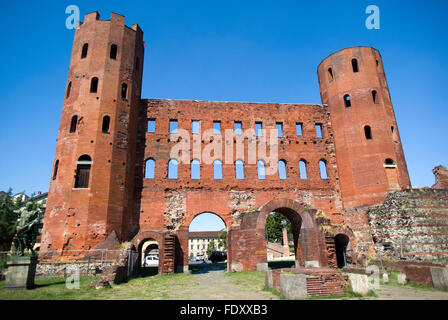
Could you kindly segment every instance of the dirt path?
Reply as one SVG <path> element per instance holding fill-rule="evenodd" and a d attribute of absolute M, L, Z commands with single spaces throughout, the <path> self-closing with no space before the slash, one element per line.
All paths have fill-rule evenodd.
<path fill-rule="evenodd" d="M 424 290 L 420 289 L 407 288 L 395 286 L 387 286 L 383 285 L 377 290 L 375 290 L 378 296 L 372 299 L 379 300 L 448 300 L 448 292 Z"/>

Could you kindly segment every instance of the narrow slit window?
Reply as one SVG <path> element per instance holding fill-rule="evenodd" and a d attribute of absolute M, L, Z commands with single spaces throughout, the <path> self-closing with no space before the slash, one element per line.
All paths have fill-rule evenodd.
<path fill-rule="evenodd" d="M 195 159 L 193 159 L 191 163 L 191 179 L 200 179 L 200 164 L 199 160 Z"/>
<path fill-rule="evenodd" d="M 136 57 L 135 64 L 135 68 L 138 72 L 139 68 L 140 62 L 139 60 L 139 57 Z"/>
<path fill-rule="evenodd" d="M 78 119 L 77 115 L 75 115 L 71 118 L 70 131 L 68 132 L 72 133 L 76 132 L 77 127 Z"/>
<path fill-rule="evenodd" d="M 102 128 L 102 133 L 109 133 L 110 123 L 110 117 L 106 115 L 106 116 L 103 117 Z"/>
<path fill-rule="evenodd" d="M 78 159 L 75 180 L 75 184 L 74 188 L 88 188 L 89 184 L 89 178 L 92 161 L 89 155 L 83 155 Z"/>
<path fill-rule="evenodd" d="M 322 130 L 322 124 L 316 124 L 315 126 L 316 132 L 316 136 L 317 138 L 321 138 L 323 137 Z"/>
<path fill-rule="evenodd" d="M 307 179 L 307 164 L 305 160 L 300 160 L 299 163 L 299 171 L 300 179 Z"/>
<path fill-rule="evenodd" d="M 219 160 L 215 160 L 213 163 L 214 179 L 222 179 L 222 162 Z"/>
<path fill-rule="evenodd" d="M 88 49 L 88 43 L 85 43 L 82 48 L 81 59 L 83 59 L 87 57 Z"/>
<path fill-rule="evenodd" d="M 325 179 L 329 178 L 327 176 L 327 168 L 326 161 L 324 160 L 320 160 L 319 163 L 320 175 L 321 179 Z"/>
<path fill-rule="evenodd" d="M 352 68 L 354 73 L 355 73 L 359 72 L 359 68 L 357 59 L 352 59 Z"/>
<path fill-rule="evenodd" d="M 242 135 L 242 123 L 238 121 L 235 121 L 234 124 L 234 134 L 237 135 Z"/>
<path fill-rule="evenodd" d="M 127 95 L 128 87 L 126 83 L 124 83 L 122 84 L 121 93 L 121 98 L 125 100 L 127 99 Z"/>
<path fill-rule="evenodd" d="M 374 104 L 378 104 L 378 102 L 377 91 L 373 90 L 372 93 L 372 99 Z"/>
<path fill-rule="evenodd" d="M 149 119 L 147 125 L 147 132 L 150 133 L 155 133 L 156 127 L 156 123 L 155 119 Z"/>
<path fill-rule="evenodd" d="M 177 130 L 178 124 L 177 120 L 170 120 L 169 125 L 169 133 L 177 133 Z"/>
<path fill-rule="evenodd" d="M 110 50 L 110 58 L 114 60 L 116 60 L 117 56 L 117 52 L 118 48 L 116 44 L 112 44 Z"/>
<path fill-rule="evenodd" d="M 145 165 L 145 178 L 148 179 L 154 179 L 155 173 L 155 160 L 151 158 L 149 159 L 147 159 Z"/>
<path fill-rule="evenodd" d="M 351 107 L 351 100 L 349 95 L 348 94 L 344 96 L 344 100 L 345 106 L 346 108 Z"/>
<path fill-rule="evenodd" d="M 173 159 L 171 159 L 168 164 L 168 179 L 177 179 L 178 175 L 178 164 L 177 160 Z"/>
<path fill-rule="evenodd" d="M 328 68 L 329 81 L 332 81 L 334 78 L 333 71 L 331 67 Z"/>
<path fill-rule="evenodd" d="M 367 140 L 371 140 L 372 138 L 372 136 L 371 127 L 367 125 L 367 126 L 364 127 L 365 137 Z"/>
<path fill-rule="evenodd" d="M 66 98 L 69 98 L 70 97 L 72 82 L 70 81 L 67 87 L 66 94 Z"/>
<path fill-rule="evenodd" d="M 55 180 L 57 178 L 57 174 L 58 170 L 59 160 L 56 160 L 54 167 L 53 175 L 52 179 Z"/>
<path fill-rule="evenodd" d="M 303 134 L 302 130 L 303 128 L 303 124 L 301 123 L 296 123 L 296 132 L 297 136 L 302 136 Z"/>
<path fill-rule="evenodd" d="M 235 173 L 236 179 L 244 179 L 244 164 L 242 160 L 237 160 L 235 163 Z"/>
<path fill-rule="evenodd" d="M 257 171 L 258 179 L 262 179 L 262 180 L 266 178 L 265 169 L 265 165 L 263 161 L 262 160 L 258 160 L 260 161 L 257 161 Z"/>
<path fill-rule="evenodd" d="M 278 122 L 276 123 L 277 137 L 281 138 L 282 137 L 282 133 L 283 129 L 282 131 L 283 124 L 280 122 Z"/>
<path fill-rule="evenodd" d="M 256 136 L 262 136 L 262 122 L 255 122 L 255 126 Z"/>
<path fill-rule="evenodd" d="M 279 179 L 281 179 L 282 180 L 287 178 L 286 171 L 286 162 L 284 160 L 280 160 L 279 162 L 278 160 L 278 169 Z"/>
<path fill-rule="evenodd" d="M 91 81 L 90 92 L 91 93 L 97 93 L 98 87 L 98 79 L 97 77 L 93 77 Z"/>

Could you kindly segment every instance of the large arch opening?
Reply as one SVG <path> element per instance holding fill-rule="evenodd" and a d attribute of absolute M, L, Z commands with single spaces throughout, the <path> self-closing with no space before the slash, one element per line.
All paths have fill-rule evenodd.
<path fill-rule="evenodd" d="M 210 270 L 225 270 L 227 267 L 227 227 L 223 219 L 217 214 L 210 212 L 204 212 L 195 216 L 189 225 L 188 248 L 188 253 L 189 269 L 194 273 L 208 272 Z"/>
<path fill-rule="evenodd" d="M 348 258 L 351 258 L 347 254 L 347 250 L 350 241 L 348 236 L 344 234 L 337 234 L 335 237 L 335 246 L 336 256 L 337 266 L 338 268 L 342 268 L 346 266 L 350 262 Z"/>

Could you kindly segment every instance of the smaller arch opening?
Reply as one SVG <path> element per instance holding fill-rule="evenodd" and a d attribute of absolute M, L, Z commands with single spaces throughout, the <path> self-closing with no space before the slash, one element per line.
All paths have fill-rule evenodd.
<path fill-rule="evenodd" d="M 345 95 L 344 96 L 344 103 L 346 108 L 351 107 L 351 100 L 349 95 L 347 94 Z"/>
<path fill-rule="evenodd" d="M 222 164 L 221 160 L 215 160 L 213 163 L 214 180 L 215 179 L 222 179 Z"/>
<path fill-rule="evenodd" d="M 258 179 L 264 179 L 266 178 L 265 169 L 265 165 L 264 161 L 260 160 L 258 160 L 257 163 L 257 173 Z"/>
<path fill-rule="evenodd" d="M 168 179 L 177 179 L 178 177 L 178 163 L 176 159 L 171 159 L 168 164 Z"/>
<path fill-rule="evenodd" d="M 200 179 L 200 161 L 197 159 L 193 159 L 191 163 L 191 179 Z"/>
<path fill-rule="evenodd" d="M 97 77 L 93 77 L 91 81 L 90 92 L 91 93 L 97 93 L 98 87 L 98 81 L 99 81 Z"/>
<path fill-rule="evenodd" d="M 354 58 L 354 60 L 353 58 L 351 62 L 352 64 L 352 68 L 354 73 L 360 72 L 359 71 L 358 60 Z"/>
<path fill-rule="evenodd" d="M 327 164 L 325 160 L 321 159 L 319 162 L 320 175 L 321 179 L 326 179 L 328 178 L 327 173 Z"/>
<path fill-rule="evenodd" d="M 279 162 L 278 160 L 278 169 L 279 179 L 283 180 L 287 178 L 286 169 L 286 162 L 284 160 L 280 160 Z"/>
<path fill-rule="evenodd" d="M 102 133 L 109 133 L 110 123 L 110 117 L 106 115 L 106 116 L 103 117 L 102 128 Z"/>
<path fill-rule="evenodd" d="M 235 163 L 235 173 L 236 179 L 244 179 L 244 162 L 241 160 L 237 160 Z"/>
<path fill-rule="evenodd" d="M 300 179 L 307 179 L 307 164 L 306 160 L 303 160 L 303 159 L 299 161 L 299 173 Z"/>
<path fill-rule="evenodd" d="M 92 161 L 90 156 L 88 155 L 83 155 L 78 158 L 76 171 L 74 188 L 88 188 L 89 184 L 89 180 L 90 172 Z"/>
<path fill-rule="evenodd" d="M 87 57 L 88 49 L 88 43 L 85 43 L 82 48 L 81 57 L 81 59 L 83 59 Z"/>
<path fill-rule="evenodd" d="M 334 78 L 333 71 L 331 67 L 328 68 L 329 81 L 332 81 Z"/>
<path fill-rule="evenodd" d="M 78 119 L 77 115 L 74 115 L 71 120 L 70 129 L 70 131 L 68 132 L 72 133 L 76 132 L 77 127 Z"/>
<path fill-rule="evenodd" d="M 121 93 L 121 98 L 125 100 L 127 99 L 127 95 L 128 87 L 126 83 L 124 83 L 122 84 Z"/>
<path fill-rule="evenodd" d="M 114 60 L 116 60 L 117 56 L 117 52 L 118 48 L 116 44 L 112 44 L 110 50 L 110 58 Z"/>
<path fill-rule="evenodd" d="M 338 268 L 342 268 L 346 266 L 348 261 L 347 260 L 347 250 L 349 243 L 349 239 L 347 235 L 343 234 L 337 234 L 334 239 L 335 243 L 336 256 L 337 264 Z"/>
<path fill-rule="evenodd" d="M 67 87 L 66 94 L 66 98 L 69 98 L 70 97 L 72 82 L 70 81 Z"/>
<path fill-rule="evenodd" d="M 391 158 L 387 158 L 384 163 L 384 167 L 389 168 L 396 168 L 396 164 L 395 163 Z"/>
<path fill-rule="evenodd" d="M 371 127 L 367 125 L 364 127 L 365 137 L 367 140 L 371 140 L 372 138 L 372 134 Z"/>
<path fill-rule="evenodd" d="M 145 178 L 148 179 L 154 179 L 155 171 L 155 160 L 151 158 L 150 158 L 146 160 L 145 165 Z"/>
<path fill-rule="evenodd" d="M 372 99 L 374 104 L 378 104 L 378 98 L 377 91 L 373 90 L 372 93 Z"/>
<path fill-rule="evenodd" d="M 57 174 L 58 170 L 59 160 L 56 160 L 54 167 L 54 169 L 52 178 L 54 181 L 57 177 Z"/>

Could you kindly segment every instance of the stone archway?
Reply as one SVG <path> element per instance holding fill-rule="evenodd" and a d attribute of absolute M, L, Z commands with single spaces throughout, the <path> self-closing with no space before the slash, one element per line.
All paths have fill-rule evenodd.
<path fill-rule="evenodd" d="M 133 238 L 131 242 L 138 254 L 138 258 L 135 265 L 139 268 L 142 264 L 141 257 L 142 257 L 143 245 L 149 240 L 153 239 L 158 243 L 159 251 L 159 257 L 158 274 L 162 273 L 163 258 L 163 254 L 165 246 L 165 233 L 160 231 L 147 230 L 140 232 Z"/>

